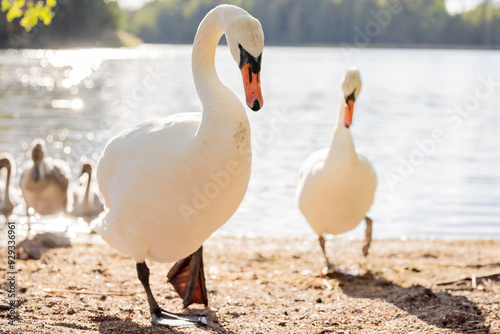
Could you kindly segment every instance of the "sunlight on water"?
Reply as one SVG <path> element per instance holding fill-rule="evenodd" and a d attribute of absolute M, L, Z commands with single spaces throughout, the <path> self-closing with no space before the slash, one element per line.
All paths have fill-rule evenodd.
<path fill-rule="evenodd" d="M 252 176 L 247 195 L 235 216 L 221 229 L 220 233 L 293 234 L 313 233 L 295 205 L 295 190 L 299 167 L 308 155 L 330 144 L 339 106 L 341 76 L 348 65 L 354 64 L 360 68 L 364 86 L 356 104 L 352 131 L 356 146 L 368 156 L 377 170 L 379 185 L 372 213 L 375 237 L 500 238 L 500 122 L 499 51 L 427 50 L 358 50 L 348 62 L 343 50 L 332 48 L 287 48 L 267 47 L 264 53 L 262 78 L 265 107 L 258 113 L 248 113 L 252 128 L 254 159 Z M 70 164 L 75 181 L 81 170 L 81 163 L 89 159 L 97 161 L 104 146 L 112 136 L 141 122 L 180 112 L 201 111 L 192 78 L 190 62 L 191 46 L 146 45 L 133 49 L 29 50 L 0 50 L 0 152 L 10 152 L 15 158 L 18 166 L 12 195 L 22 202 L 18 187 L 20 167 L 27 161 L 27 151 L 33 138 L 45 138 L 50 156 L 66 160 Z M 217 64 L 220 77 L 240 98 L 244 99 L 240 73 L 226 48 L 218 49 Z M 64 230 L 69 227 L 72 234 L 89 232 L 86 222 L 56 218 L 35 218 L 33 230 Z M 492 76 L 498 85 L 485 88 L 483 82 Z M 361 238 L 364 226 L 359 226 L 350 236 Z M 18 209 L 19 222 L 26 222 L 21 205 Z M 486 97 L 475 102 L 474 97 L 478 90 Z M 435 131 L 441 132 L 439 143 L 432 138 Z"/>
<path fill-rule="evenodd" d="M 83 106 L 83 101 L 80 99 L 75 99 L 71 100 L 52 100 L 51 106 L 55 109 L 73 109 L 77 110 L 82 108 Z"/>

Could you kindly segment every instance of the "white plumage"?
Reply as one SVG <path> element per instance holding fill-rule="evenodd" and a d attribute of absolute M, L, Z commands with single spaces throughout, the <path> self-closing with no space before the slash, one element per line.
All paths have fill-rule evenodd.
<path fill-rule="evenodd" d="M 138 262 L 142 262 L 147 258 L 161 262 L 169 262 L 181 259 L 195 252 L 205 240 L 234 214 L 245 194 L 249 180 L 251 164 L 250 129 L 244 107 L 235 94 L 222 84 L 217 76 L 214 64 L 215 50 L 222 33 L 226 33 L 230 50 L 239 63 L 238 43 L 257 59 L 263 48 L 263 34 L 259 22 L 238 7 L 222 5 L 217 7 L 209 13 L 200 25 L 193 46 L 192 63 L 193 75 L 198 94 L 203 106 L 203 113 L 175 114 L 164 119 L 144 123 L 113 138 L 106 147 L 98 163 L 97 176 L 100 189 L 106 206 L 109 210 L 95 228 L 107 242 L 124 253 L 130 254 Z"/>

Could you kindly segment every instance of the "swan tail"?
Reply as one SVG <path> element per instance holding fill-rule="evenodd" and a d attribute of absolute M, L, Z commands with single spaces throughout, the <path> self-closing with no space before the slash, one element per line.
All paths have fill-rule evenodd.
<path fill-rule="evenodd" d="M 167 275 L 169 281 L 182 299 L 185 308 L 194 303 L 208 305 L 208 301 L 204 275 L 202 251 L 202 246 L 197 251 L 188 257 L 176 262 Z"/>

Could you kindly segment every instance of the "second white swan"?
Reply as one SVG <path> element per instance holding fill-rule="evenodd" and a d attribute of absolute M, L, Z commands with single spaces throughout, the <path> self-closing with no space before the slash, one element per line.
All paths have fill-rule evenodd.
<path fill-rule="evenodd" d="M 320 245 L 324 255 L 327 268 L 334 269 L 326 254 L 324 234 L 340 234 L 353 229 L 365 218 L 367 225 L 365 234 L 366 242 L 363 248 L 363 253 L 366 257 L 371 242 L 372 220 L 365 215 L 373 204 L 377 182 L 375 170 L 372 165 L 365 156 L 356 152 L 350 130 L 352 123 L 354 104 L 361 90 L 361 80 L 359 72 L 355 67 L 346 71 L 342 86 L 342 96 L 338 122 L 331 146 L 311 154 L 302 165 L 297 191 L 297 199 L 299 207 L 313 229 L 318 234 Z"/>

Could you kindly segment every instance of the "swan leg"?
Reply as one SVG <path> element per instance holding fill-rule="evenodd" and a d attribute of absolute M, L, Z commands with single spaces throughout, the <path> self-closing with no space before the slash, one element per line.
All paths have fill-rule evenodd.
<path fill-rule="evenodd" d="M 195 327 L 205 325 L 207 325 L 206 315 L 195 316 L 175 314 L 164 310 L 158 305 L 152 293 L 149 282 L 150 271 L 145 262 L 135 264 L 136 268 L 139 280 L 140 280 L 146 292 L 151 314 L 153 325 L 171 327 Z"/>
<path fill-rule="evenodd" d="M 370 247 L 372 240 L 372 219 L 368 217 L 365 217 L 366 222 L 365 239 L 365 243 L 363 247 L 362 252 L 365 257 L 368 255 L 368 251 Z"/>
<path fill-rule="evenodd" d="M 203 247 L 201 246 L 197 251 L 188 257 L 177 262 L 174 265 L 168 273 L 168 280 L 173 286 L 183 300 L 183 304 L 185 308 L 194 303 L 204 304 L 206 306 L 208 305 L 208 301 L 206 289 L 203 265 Z"/>
<path fill-rule="evenodd" d="M 322 234 L 320 235 L 319 236 L 319 241 L 323 254 L 325 258 L 325 264 L 328 269 L 332 269 L 333 267 L 329 260 L 327 256 L 325 247 L 326 243 L 326 242 Z"/>
<path fill-rule="evenodd" d="M 29 212 L 29 206 L 27 205 L 26 209 L 27 225 L 27 235 L 28 239 L 30 237 L 31 227 L 31 218 Z"/>

